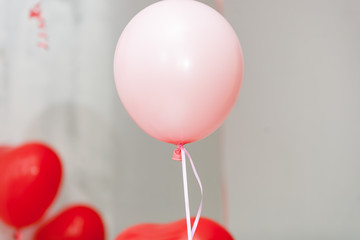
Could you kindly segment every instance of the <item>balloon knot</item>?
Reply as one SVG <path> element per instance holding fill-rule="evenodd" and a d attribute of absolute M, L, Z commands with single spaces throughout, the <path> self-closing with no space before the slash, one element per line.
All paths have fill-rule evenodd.
<path fill-rule="evenodd" d="M 22 239 L 22 235 L 20 231 L 21 230 L 16 230 L 16 232 L 14 234 L 14 240 L 21 240 Z"/>
<path fill-rule="evenodd" d="M 181 161 L 182 160 L 181 153 L 181 145 L 178 145 L 176 149 L 174 150 L 172 159 L 177 161 Z"/>

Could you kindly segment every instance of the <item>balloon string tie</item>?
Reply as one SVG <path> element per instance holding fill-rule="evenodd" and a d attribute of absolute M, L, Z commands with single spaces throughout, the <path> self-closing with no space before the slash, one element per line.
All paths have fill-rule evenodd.
<path fill-rule="evenodd" d="M 14 234 L 14 240 L 21 240 L 22 238 L 22 234 L 20 230 L 16 230 Z"/>
<path fill-rule="evenodd" d="M 186 216 L 187 230 L 188 240 L 192 240 L 199 222 L 201 214 L 203 202 L 203 189 L 200 178 L 196 170 L 195 166 L 191 157 L 187 150 L 185 149 L 183 145 L 178 145 L 177 149 L 175 149 L 173 159 L 176 160 L 182 161 L 183 182 L 184 188 L 184 192 L 185 208 Z M 186 167 L 186 156 L 187 156 L 189 160 L 192 167 L 193 172 L 198 182 L 201 192 L 201 200 L 197 214 L 194 222 L 192 226 L 191 226 L 189 197 L 188 190 L 187 174 Z M 179 155 L 181 154 L 181 160 L 179 156 Z"/>

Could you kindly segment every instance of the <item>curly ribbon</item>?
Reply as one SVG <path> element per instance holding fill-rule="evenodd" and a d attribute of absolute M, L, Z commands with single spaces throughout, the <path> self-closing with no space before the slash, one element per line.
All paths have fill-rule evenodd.
<path fill-rule="evenodd" d="M 177 156 L 178 156 L 180 152 L 179 150 L 181 150 L 181 158 L 182 164 L 183 180 L 184 190 L 185 208 L 186 216 L 187 230 L 188 240 L 192 240 L 193 238 L 200 219 L 202 209 L 203 201 L 203 189 L 200 178 L 197 172 L 194 164 L 190 155 L 183 145 L 179 145 L 175 151 L 174 150 L 174 155 L 173 159 L 175 160 L 179 160 Z M 186 156 L 187 156 L 189 160 L 192 167 L 193 172 L 198 182 L 201 192 L 201 200 L 200 204 L 193 226 L 191 226 L 190 215 L 190 206 L 189 202 L 188 185 L 187 179 L 186 160 Z"/>
<path fill-rule="evenodd" d="M 47 35 L 45 31 L 45 21 L 42 15 L 41 3 L 39 1 L 29 12 L 29 17 L 30 19 L 33 18 L 37 20 L 38 24 L 38 28 L 40 32 L 39 32 L 38 36 L 40 40 L 37 45 L 39 45 L 37 46 L 46 50 L 48 47 Z"/>

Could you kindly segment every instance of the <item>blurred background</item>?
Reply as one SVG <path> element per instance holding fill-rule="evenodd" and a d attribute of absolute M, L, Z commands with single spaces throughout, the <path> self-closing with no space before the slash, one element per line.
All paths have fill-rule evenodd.
<path fill-rule="evenodd" d="M 204 185 L 204 207 L 203 214 L 227 226 L 236 239 L 253 240 L 304 240 L 337 239 L 356 240 L 360 238 L 360 2 L 356 0 L 309 0 L 297 1 L 275 0 L 224 0 L 224 14 L 237 33 L 242 44 L 245 61 L 245 73 L 242 90 L 236 106 L 222 127 L 206 139 L 188 146 Z M 174 147 L 153 139 L 136 126 L 123 107 L 117 95 L 113 78 L 113 56 L 117 40 L 125 26 L 138 11 L 157 1 L 143 0 L 41 0 L 48 38 L 48 50 L 37 47 L 39 30 L 35 21 L 29 18 L 29 10 L 39 1 L 27 0 L 0 0 L 0 145 L 18 145 L 32 140 L 42 141 L 53 147 L 61 157 L 65 172 L 61 191 L 45 219 L 68 204 L 76 202 L 92 204 L 104 216 L 108 239 L 112 239 L 125 228 L 141 222 L 169 222 L 185 217 L 180 163 L 171 160 Z M 195 214 L 201 194 L 193 176 L 189 173 L 191 206 Z M 12 234 L 12 230 L 0 223 L 0 238 L 5 239 Z M 215 7 L 215 1 L 203 0 L 205 4 Z M 30 235 L 34 228 L 30 227 L 25 232 Z"/>

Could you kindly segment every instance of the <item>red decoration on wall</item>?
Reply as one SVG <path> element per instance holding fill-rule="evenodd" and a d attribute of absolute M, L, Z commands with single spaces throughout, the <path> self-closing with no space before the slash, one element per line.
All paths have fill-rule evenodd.
<path fill-rule="evenodd" d="M 37 26 L 40 32 L 38 35 L 39 39 L 39 41 L 37 45 L 39 47 L 46 50 L 48 49 L 48 41 L 46 32 L 45 27 L 45 21 L 43 17 L 42 12 L 41 4 L 39 3 L 38 3 L 31 9 L 30 10 L 29 15 L 30 19 L 34 18 L 37 22 L 38 25 Z"/>

